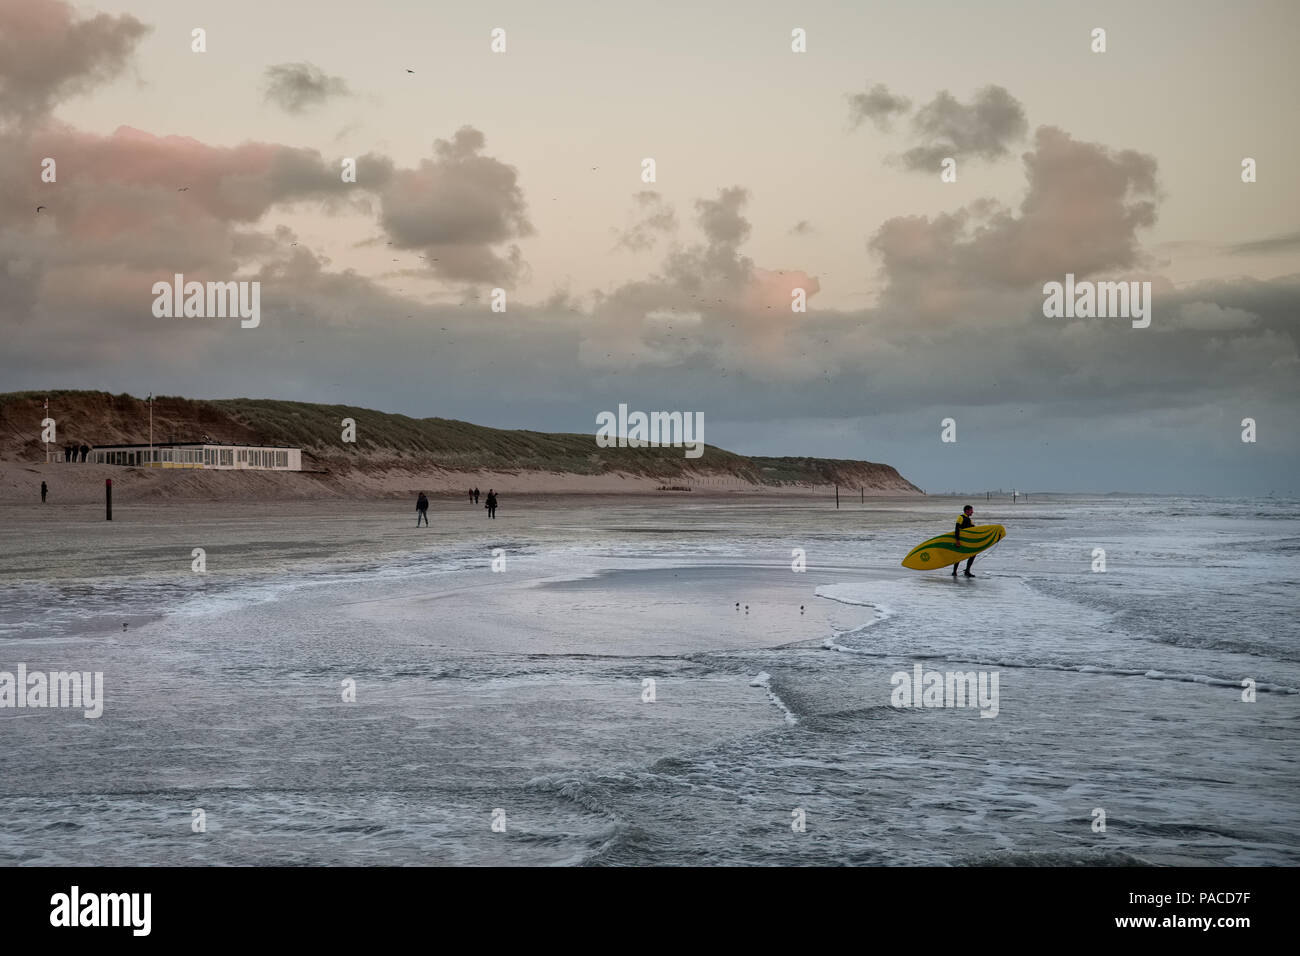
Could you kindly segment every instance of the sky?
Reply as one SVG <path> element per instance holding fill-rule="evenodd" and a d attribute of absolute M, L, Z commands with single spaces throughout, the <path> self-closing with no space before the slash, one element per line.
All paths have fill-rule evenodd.
<path fill-rule="evenodd" d="M 1300 6 L 1290 2 L 990 3 L 603 3 L 243 2 L 0 0 L 0 390 L 57 388 L 334 402 L 503 427 L 593 434 L 601 410 L 702 412 L 707 442 L 743 453 L 886 461 L 927 491 L 1001 489 L 1300 495 L 1300 323 L 1300 124 L 1296 124 Z M 259 281 L 262 320 L 155 316 L 153 284 L 179 273 L 189 281 Z M 1044 283 L 1077 280 L 1151 283 L 1151 324 L 1139 329 L 1127 317 L 1045 317 Z"/>

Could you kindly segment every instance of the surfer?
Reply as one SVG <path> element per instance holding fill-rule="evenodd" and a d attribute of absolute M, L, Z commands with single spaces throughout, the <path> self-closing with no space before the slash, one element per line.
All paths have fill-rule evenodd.
<path fill-rule="evenodd" d="M 963 528 L 968 528 L 974 526 L 971 518 L 973 507 L 968 505 L 964 507 L 963 512 L 956 521 L 954 536 L 956 545 L 959 550 L 961 543 L 961 532 Z M 967 562 L 964 574 L 968 577 L 975 577 L 970 571 L 975 555 L 971 555 Z M 952 576 L 957 577 L 957 568 L 960 563 L 960 559 L 953 565 Z"/>

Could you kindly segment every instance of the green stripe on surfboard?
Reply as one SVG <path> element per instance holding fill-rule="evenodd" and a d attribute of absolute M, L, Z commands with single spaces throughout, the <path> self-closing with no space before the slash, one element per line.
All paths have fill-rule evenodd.
<path fill-rule="evenodd" d="M 1003 525 L 974 525 L 962 530 L 960 546 L 956 543 L 955 536 L 952 532 L 927 540 L 913 549 L 902 561 L 902 566 L 918 570 L 931 570 L 951 565 L 990 548 L 1007 534 Z"/>

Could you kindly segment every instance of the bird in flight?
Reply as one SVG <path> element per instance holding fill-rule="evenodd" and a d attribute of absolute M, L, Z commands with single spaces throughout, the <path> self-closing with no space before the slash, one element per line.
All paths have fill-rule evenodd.
<path fill-rule="evenodd" d="M 415 72 L 409 68 L 405 70 L 408 74 L 412 74 Z"/>
<path fill-rule="evenodd" d="M 42 205 L 38 205 L 36 209 L 38 213 L 46 208 L 46 206 Z"/>

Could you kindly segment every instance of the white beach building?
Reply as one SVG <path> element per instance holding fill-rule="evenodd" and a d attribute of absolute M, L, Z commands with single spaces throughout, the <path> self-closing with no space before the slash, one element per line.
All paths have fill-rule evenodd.
<path fill-rule="evenodd" d="M 90 450 L 85 462 L 89 463 L 145 467 L 214 469 L 221 470 L 257 470 L 302 471 L 301 448 L 286 446 L 250 445 L 209 442 L 167 442 L 152 444 L 129 444 L 96 446 Z"/>

